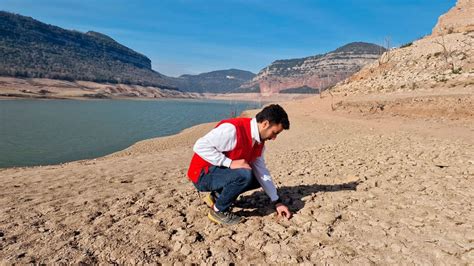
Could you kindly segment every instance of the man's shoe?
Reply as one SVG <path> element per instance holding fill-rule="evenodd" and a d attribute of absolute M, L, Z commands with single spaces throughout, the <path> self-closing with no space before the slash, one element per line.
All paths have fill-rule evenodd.
<path fill-rule="evenodd" d="M 216 199 L 216 197 L 215 197 L 213 192 L 212 192 L 208 194 L 207 194 L 203 200 L 206 205 L 212 209 L 215 203 Z"/>
<path fill-rule="evenodd" d="M 243 219 L 243 218 L 237 215 L 236 215 L 229 211 L 223 212 L 217 212 L 212 209 L 209 212 L 208 217 L 210 220 L 218 224 L 228 225 L 232 225 L 240 223 Z"/>

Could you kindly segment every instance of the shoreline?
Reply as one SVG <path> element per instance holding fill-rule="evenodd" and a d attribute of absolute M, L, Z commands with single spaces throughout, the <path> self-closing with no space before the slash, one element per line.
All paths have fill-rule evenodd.
<path fill-rule="evenodd" d="M 80 96 L 82 97 L 72 96 L 57 97 L 45 95 L 42 95 L 12 94 L 12 96 L 7 96 L 0 94 L 0 100 L 125 100 L 148 101 L 173 100 L 211 100 L 233 102 L 233 101 L 252 102 L 284 102 L 298 100 L 311 97 L 314 97 L 314 94 L 278 94 L 263 96 L 259 93 L 243 93 L 239 94 L 237 93 L 229 94 L 225 93 L 219 94 L 211 94 L 205 93 L 204 96 L 182 97 L 164 97 L 160 98 L 142 97 L 132 97 L 112 96 L 104 98 L 99 98 Z"/>
<path fill-rule="evenodd" d="M 412 102 L 411 98 L 415 99 L 418 97 L 426 98 L 429 102 L 434 100 L 429 97 L 434 95 L 438 98 L 443 97 L 447 100 L 454 96 L 456 101 L 460 101 L 460 96 L 465 96 L 470 97 L 472 103 L 474 92 L 472 88 L 461 88 L 463 89 L 453 91 L 437 90 L 429 90 L 417 92 L 416 95 L 404 93 L 352 95 L 349 97 L 344 97 L 336 96 L 335 100 L 336 108 L 348 113 L 359 112 L 363 116 L 370 115 L 375 116 L 378 110 L 372 111 L 381 104 L 385 104 L 386 108 L 390 105 L 402 106 L 407 99 Z M 176 133 L 166 136 L 157 137 L 140 140 L 131 144 L 123 149 L 106 154 L 102 156 L 63 162 L 52 164 L 25 166 L 13 166 L 0 168 L 0 171 L 8 169 L 19 168 L 17 169 L 27 168 L 44 167 L 62 165 L 77 162 L 91 160 L 95 160 L 108 157 L 114 154 L 125 152 L 140 142 L 156 140 L 163 138 L 170 138 L 197 126 L 216 123 L 217 121 L 199 124 L 183 129 Z M 223 96 L 219 94 L 210 94 L 210 98 L 160 98 L 156 99 L 140 98 L 95 99 L 74 99 L 77 100 L 127 100 L 150 101 L 165 101 L 169 100 L 174 101 L 222 101 L 227 102 L 231 101 L 244 102 L 262 103 L 262 107 L 268 103 L 267 101 L 249 100 L 245 100 L 246 98 L 235 100 L 227 99 L 232 96 L 231 94 Z M 291 98 L 284 101 L 277 96 L 273 99 L 280 99 L 280 101 L 276 100 L 275 103 L 283 104 L 298 101 L 310 101 L 312 97 L 316 102 L 320 96 L 313 96 L 300 98 L 295 94 L 296 98 Z M 248 117 L 251 113 L 256 112 L 255 108 L 241 111 L 239 117 Z M 446 112 L 446 107 L 435 113 L 435 117 Z M 453 116 L 451 112 L 448 116 L 451 119 L 458 120 L 460 118 Z M 398 101 L 392 103 L 387 99 L 395 97 Z M 471 109 L 471 115 L 468 114 L 468 119 L 474 117 L 474 111 Z M 6 100 L 23 100 L 21 99 L 3 99 Z M 328 96 L 325 96 L 327 102 L 329 100 Z M 75 100 L 73 99 L 63 99 L 66 100 Z M 39 99 L 42 100 L 50 100 L 48 99 Z M 408 111 L 413 113 L 413 110 Z M 406 115 L 406 110 L 403 114 Z"/>
<path fill-rule="evenodd" d="M 211 122 L 197 124 L 187 128 L 185 128 L 173 134 L 162 136 L 149 138 L 137 141 L 124 148 L 101 156 L 81 159 L 70 161 L 66 161 L 57 163 L 37 165 L 21 166 L 16 166 L 0 167 L 0 173 L 2 170 L 15 169 L 39 168 L 44 167 L 59 166 L 66 165 L 72 163 L 86 161 L 95 160 L 108 157 L 117 153 L 121 153 L 129 149 L 133 146 L 141 142 L 146 141 L 157 140 L 163 138 L 171 138 L 192 129 L 192 128 L 208 124 L 214 124 L 219 121 L 213 121 Z M 161 98 L 159 99 L 130 99 L 132 100 L 155 101 L 166 101 L 170 100 L 183 101 L 202 101 L 229 102 L 221 99 L 195 98 L 197 99 Z M 239 117 L 245 117 L 245 114 L 256 109 L 247 109 L 242 111 L 239 115 Z M 238 102 L 246 102 L 259 103 L 251 100 L 243 101 L 245 100 L 238 100 Z M 23 100 L 21 99 L 6 99 L 9 100 Z M 113 99 L 116 100 L 130 100 L 128 99 Z M 97 99 L 99 100 L 112 100 L 110 99 Z M 88 99 L 79 99 L 85 101 L 90 100 Z M 51 100 L 49 99 L 40 99 L 43 100 Z M 95 101 L 96 99 L 89 99 Z M 64 99 L 67 100 L 73 100 L 71 99 Z"/>
<path fill-rule="evenodd" d="M 47 99 L 54 100 L 63 100 L 67 99 L 74 100 L 146 100 L 169 99 L 203 99 L 233 101 L 267 101 L 280 102 L 305 98 L 313 96 L 312 94 L 283 94 L 263 95 L 259 93 L 206 93 L 184 92 L 177 90 L 162 89 L 157 87 L 134 85 L 118 84 L 100 83 L 85 81 L 71 81 L 48 79 L 30 78 L 24 79 L 9 77 L 0 77 L 0 100 L 11 99 L 26 99 L 43 100 Z"/>

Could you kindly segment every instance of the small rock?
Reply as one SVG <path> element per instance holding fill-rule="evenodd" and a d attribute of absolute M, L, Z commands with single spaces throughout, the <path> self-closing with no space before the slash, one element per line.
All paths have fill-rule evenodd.
<path fill-rule="evenodd" d="M 180 242 L 176 242 L 173 246 L 173 251 L 177 252 L 178 251 L 181 249 L 182 245 Z"/>
<path fill-rule="evenodd" d="M 283 234 L 286 230 L 287 229 L 283 226 L 279 224 L 275 223 L 270 223 L 272 224 L 268 224 L 267 227 L 273 231 L 279 234 Z"/>
<path fill-rule="evenodd" d="M 187 244 L 186 244 L 182 246 L 181 251 L 180 249 L 181 254 L 185 255 L 185 256 L 190 254 L 192 251 L 191 246 Z"/>
<path fill-rule="evenodd" d="M 186 237 L 187 236 L 186 231 L 182 230 L 184 229 L 178 228 L 177 232 L 172 236 L 172 240 L 176 241 L 180 243 L 183 243 L 185 241 Z"/>
<path fill-rule="evenodd" d="M 369 200 L 367 201 L 366 202 L 366 206 L 370 208 L 374 208 L 375 207 L 375 203 L 373 201 Z"/>
<path fill-rule="evenodd" d="M 211 246 L 210 251 L 212 254 L 214 258 L 218 258 L 220 260 L 218 261 L 226 262 L 231 260 L 231 256 L 229 251 L 227 248 L 220 246 Z"/>
<path fill-rule="evenodd" d="M 246 241 L 250 235 L 250 233 L 243 231 L 245 232 L 238 233 L 232 236 L 232 239 L 238 243 L 242 243 Z"/>
<path fill-rule="evenodd" d="M 423 227 L 424 225 L 425 224 L 414 220 L 410 222 L 410 224 L 415 227 Z"/>
<path fill-rule="evenodd" d="M 272 243 L 268 244 L 263 247 L 263 251 L 267 254 L 278 254 L 280 252 L 281 248 L 279 244 L 275 244 Z"/>
<path fill-rule="evenodd" d="M 250 236 L 246 242 L 246 244 L 247 244 L 252 247 L 256 249 L 260 249 L 265 242 L 264 238 L 261 231 L 257 233 L 259 234 L 255 234 L 255 233 Z"/>
<path fill-rule="evenodd" d="M 314 218 L 310 216 L 306 215 L 298 214 L 300 215 L 294 215 L 293 220 L 296 224 L 300 225 L 311 221 L 314 221 Z"/>
<path fill-rule="evenodd" d="M 424 222 L 424 218 L 420 217 L 414 217 L 413 220 L 414 220 L 421 223 Z"/>

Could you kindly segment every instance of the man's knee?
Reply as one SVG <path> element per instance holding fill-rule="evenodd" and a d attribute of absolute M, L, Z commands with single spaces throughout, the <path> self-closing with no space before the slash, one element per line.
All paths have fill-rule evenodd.
<path fill-rule="evenodd" d="M 252 170 L 246 169 L 238 169 L 239 182 L 243 183 L 241 184 L 243 185 L 247 185 L 251 183 L 252 183 L 253 175 Z"/>

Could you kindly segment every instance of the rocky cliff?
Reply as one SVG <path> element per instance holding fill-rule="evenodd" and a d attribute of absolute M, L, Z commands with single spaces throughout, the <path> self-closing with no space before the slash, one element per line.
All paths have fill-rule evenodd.
<path fill-rule="evenodd" d="M 433 30 L 433 34 L 399 48 L 385 52 L 380 59 L 366 66 L 360 71 L 336 86 L 333 91 L 347 94 L 381 92 L 389 92 L 421 90 L 460 88 L 474 88 L 474 15 L 474 0 L 460 0 L 455 7 L 441 17 Z"/>
<path fill-rule="evenodd" d="M 328 53 L 299 59 L 277 60 L 267 67 L 260 71 L 255 78 L 241 86 L 241 90 L 246 91 L 259 91 L 263 94 L 269 94 L 278 93 L 288 89 L 298 91 L 299 88 L 304 88 L 325 89 L 348 77 L 359 70 L 365 65 L 376 60 L 385 50 L 383 47 L 374 44 L 358 42 L 348 44 Z"/>
<path fill-rule="evenodd" d="M 32 18 L 0 11 L 0 75 L 5 76 L 36 78 L 48 78 L 68 80 L 82 80 L 100 82 L 134 84 L 152 86 L 168 87 L 169 83 L 165 77 L 151 69 L 151 62 L 149 58 L 122 45 L 106 35 L 95 32 L 82 33 L 77 31 L 66 30 L 55 26 L 43 23 Z"/>
<path fill-rule="evenodd" d="M 458 0 L 456 6 L 451 9 L 445 14 L 440 16 L 436 25 L 433 30 L 432 35 L 435 36 L 439 36 L 448 34 L 453 33 L 460 33 L 474 31 L 474 0 Z"/>

